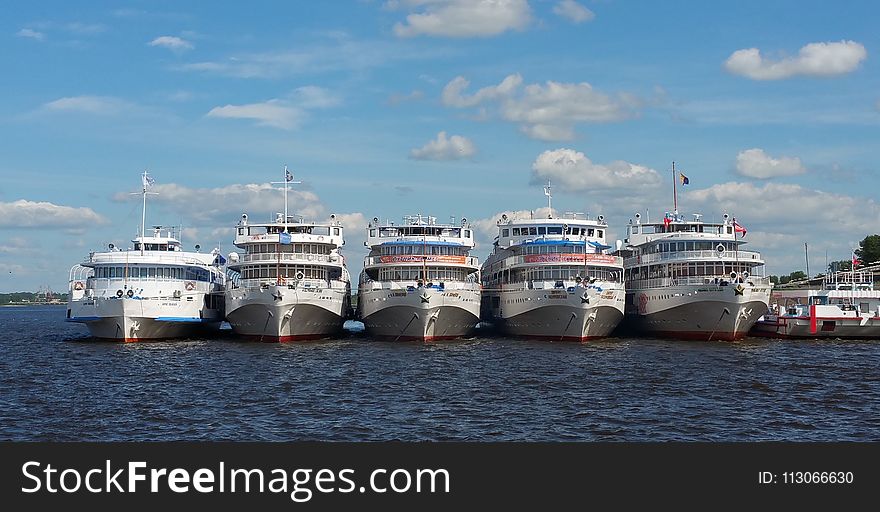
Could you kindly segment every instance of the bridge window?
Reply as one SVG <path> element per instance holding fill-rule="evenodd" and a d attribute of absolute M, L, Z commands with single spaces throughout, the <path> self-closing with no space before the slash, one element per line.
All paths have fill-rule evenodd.
<path fill-rule="evenodd" d="M 560 226 L 551 226 L 547 228 L 547 234 L 558 234 L 556 235 L 562 234 L 562 227 Z"/>

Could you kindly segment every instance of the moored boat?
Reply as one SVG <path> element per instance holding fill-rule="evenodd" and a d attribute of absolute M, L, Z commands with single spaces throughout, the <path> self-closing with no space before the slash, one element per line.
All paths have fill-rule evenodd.
<path fill-rule="evenodd" d="M 151 340 L 205 335 L 219 330 L 224 314 L 223 292 L 225 280 L 221 267 L 223 259 L 218 250 L 207 253 L 184 251 L 173 229 L 154 226 L 152 234 L 145 234 L 146 201 L 147 191 L 153 181 L 145 171 L 142 178 L 144 205 L 140 234 L 132 240 L 132 247 L 124 249 L 108 244 L 108 250 L 91 252 L 86 260 L 70 269 L 69 296 L 66 321 L 85 324 L 93 337 L 104 339 L 127 341 Z"/>
<path fill-rule="evenodd" d="M 611 246 L 606 244 L 607 225 L 602 214 L 590 220 L 583 214 L 571 213 L 558 217 L 554 216 L 550 200 L 548 218 L 510 218 L 505 214 L 497 221 L 498 235 L 494 240 L 493 251 L 481 268 L 483 286 L 482 319 L 509 335 L 554 340 L 585 341 L 609 336 L 623 317 L 624 297 L 622 258 L 607 253 Z M 544 192 L 551 198 L 549 182 Z"/>
<path fill-rule="evenodd" d="M 480 301 L 479 262 L 468 253 L 474 246 L 473 229 L 464 217 L 459 225 L 436 223 L 436 217 L 418 215 L 404 217 L 402 224 L 391 222 L 380 223 L 377 217 L 367 227 L 367 245 L 371 250 L 365 261 L 358 288 L 358 315 L 370 335 L 389 339 L 428 341 L 457 338 L 471 334 L 479 320 Z"/>
<path fill-rule="evenodd" d="M 343 227 L 333 214 L 327 222 L 308 222 L 303 217 L 288 215 L 287 199 L 288 185 L 293 182 L 293 176 L 285 169 L 284 194 L 284 213 L 277 213 L 273 222 L 251 223 L 245 213 L 235 228 L 234 245 L 243 250 L 243 254 L 230 253 L 228 269 L 232 275 L 226 291 L 226 318 L 235 333 L 260 341 L 293 341 L 325 338 L 341 332 L 345 319 L 350 316 L 350 277 L 340 250 L 343 245 Z"/>

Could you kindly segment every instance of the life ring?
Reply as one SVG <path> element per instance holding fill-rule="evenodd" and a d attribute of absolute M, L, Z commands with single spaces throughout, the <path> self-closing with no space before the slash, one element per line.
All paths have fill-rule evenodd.
<path fill-rule="evenodd" d="M 730 274 L 730 278 L 731 280 L 735 280 L 737 277 L 737 273 L 732 271 Z"/>
<path fill-rule="evenodd" d="M 297 280 L 301 280 L 304 278 L 304 274 L 302 271 L 298 271 L 295 276 Z"/>
<path fill-rule="evenodd" d="M 720 254 L 722 254 L 725 252 L 725 248 L 724 245 L 719 243 L 716 247 L 716 251 Z"/>
<path fill-rule="evenodd" d="M 186 281 L 185 287 L 187 291 L 192 291 L 195 287 L 195 283 L 190 281 L 188 281 L 187 283 Z"/>
<path fill-rule="evenodd" d="M 129 297 L 130 298 L 134 296 L 134 293 L 132 289 L 129 289 L 126 294 L 128 298 Z"/>
<path fill-rule="evenodd" d="M 116 295 L 119 299 L 120 298 L 123 296 L 124 292 L 120 289 L 118 291 L 117 289 Z"/>
<path fill-rule="evenodd" d="M 80 281 L 78 281 L 74 283 L 74 285 L 73 289 L 76 290 L 83 290 L 84 288 L 84 284 Z"/>

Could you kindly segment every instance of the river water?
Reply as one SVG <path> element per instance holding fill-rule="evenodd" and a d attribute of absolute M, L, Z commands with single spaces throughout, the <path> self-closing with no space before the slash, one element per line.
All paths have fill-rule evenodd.
<path fill-rule="evenodd" d="M 83 325 L 64 323 L 65 307 L 0 307 L 0 440 L 103 441 L 182 440 L 300 441 L 305 440 L 364 441 L 386 440 L 533 441 L 778 441 L 880 441 L 880 341 L 784 341 L 754 338 L 738 342 L 697 342 L 619 338 L 581 344 L 485 337 L 432 344 L 372 341 L 351 321 L 346 336 L 332 340 L 303 343 L 267 344 L 241 341 L 225 330 L 219 338 L 126 344 L 92 341 Z"/>

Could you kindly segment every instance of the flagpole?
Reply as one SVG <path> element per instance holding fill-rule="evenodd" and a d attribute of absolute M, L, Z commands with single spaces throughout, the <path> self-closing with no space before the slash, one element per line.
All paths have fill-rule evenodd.
<path fill-rule="evenodd" d="M 288 230 L 287 226 L 288 218 L 288 179 L 287 181 L 288 168 L 286 164 L 284 170 L 285 171 L 284 178 L 284 229 L 286 233 Z"/>
<path fill-rule="evenodd" d="M 674 208 L 673 213 L 677 215 L 678 214 L 677 205 L 677 187 L 675 169 L 674 164 L 674 160 L 672 163 L 673 191 L 674 189 Z"/>

